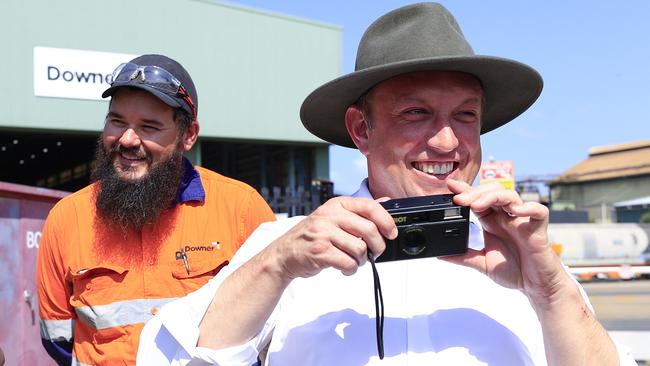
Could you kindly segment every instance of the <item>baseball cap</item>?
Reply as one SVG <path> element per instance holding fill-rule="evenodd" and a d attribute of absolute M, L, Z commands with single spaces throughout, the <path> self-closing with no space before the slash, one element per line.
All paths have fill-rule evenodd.
<path fill-rule="evenodd" d="M 118 88 L 125 87 L 139 88 L 152 94 L 168 105 L 173 108 L 182 108 L 196 119 L 198 111 L 198 96 L 193 82 L 189 74 L 181 64 L 167 56 L 156 54 L 147 54 L 135 58 L 127 63 L 121 64 L 113 73 L 113 81 L 110 87 L 101 94 L 103 98 L 113 95 Z"/>

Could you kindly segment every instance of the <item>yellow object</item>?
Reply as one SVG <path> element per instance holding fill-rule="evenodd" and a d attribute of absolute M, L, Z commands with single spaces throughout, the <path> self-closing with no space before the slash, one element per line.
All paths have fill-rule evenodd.
<path fill-rule="evenodd" d="M 550 245 L 554 252 L 559 256 L 562 254 L 563 250 L 563 245 L 560 243 L 550 243 Z"/>

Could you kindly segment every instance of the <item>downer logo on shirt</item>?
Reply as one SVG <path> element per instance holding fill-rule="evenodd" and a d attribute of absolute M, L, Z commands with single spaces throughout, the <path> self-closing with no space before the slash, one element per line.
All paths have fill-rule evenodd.
<path fill-rule="evenodd" d="M 210 252 L 216 249 L 220 249 L 220 243 L 218 242 L 213 242 L 212 245 L 195 245 L 197 246 L 188 245 L 184 246 L 183 250 L 186 252 Z"/>

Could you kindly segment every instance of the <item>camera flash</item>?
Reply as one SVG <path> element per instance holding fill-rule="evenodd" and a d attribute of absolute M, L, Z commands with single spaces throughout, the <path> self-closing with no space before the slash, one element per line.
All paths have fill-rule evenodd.
<path fill-rule="evenodd" d="M 458 218 L 462 217 L 461 214 L 460 208 L 459 207 L 455 207 L 453 208 L 449 208 L 444 210 L 444 219 L 449 219 Z"/>

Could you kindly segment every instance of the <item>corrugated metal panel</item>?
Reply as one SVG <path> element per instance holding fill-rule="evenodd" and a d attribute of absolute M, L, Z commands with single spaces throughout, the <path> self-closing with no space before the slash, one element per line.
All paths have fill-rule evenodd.
<path fill-rule="evenodd" d="M 56 201 L 68 193 L 64 192 L 0 182 L 0 269 L 0 323 L 2 327 L 0 334 L 0 346 L 4 352 L 7 365 L 50 365 L 54 364 L 41 346 L 35 279 L 36 257 L 43 224 L 49 211 Z"/>

